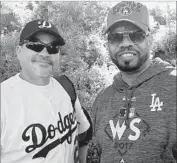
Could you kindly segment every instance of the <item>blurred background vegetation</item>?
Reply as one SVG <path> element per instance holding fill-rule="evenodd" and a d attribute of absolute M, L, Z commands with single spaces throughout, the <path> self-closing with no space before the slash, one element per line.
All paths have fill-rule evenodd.
<path fill-rule="evenodd" d="M 31 1 L 22 2 L 0 2 L 1 17 L 0 30 L 1 34 L 0 51 L 1 49 L 0 70 L 0 76 L 1 82 L 16 74 L 16 73 L 20 71 L 20 66 L 16 56 L 16 45 L 18 45 L 19 35 L 22 28 L 28 21 L 39 18 L 43 18 L 49 20 L 58 27 L 59 31 L 66 41 L 66 45 L 62 49 L 62 56 L 61 69 L 58 73 L 67 75 L 73 82 L 82 105 L 90 112 L 94 100 L 99 91 L 111 83 L 113 77 L 118 71 L 111 61 L 108 54 L 106 42 L 106 38 L 103 34 L 106 24 L 106 16 L 112 4 L 107 2 L 95 1 Z M 159 57 L 169 62 L 174 66 L 176 66 L 176 52 L 177 48 L 176 43 L 176 8 L 170 7 L 177 4 L 174 2 L 166 2 L 161 8 L 160 1 L 157 6 L 154 2 L 153 8 L 151 7 L 149 11 L 151 16 L 150 22 L 154 39 L 154 45 L 152 51 L 152 57 Z M 98 159 L 96 151 L 93 144 L 91 143 L 88 155 L 88 163 L 98 163 Z"/>

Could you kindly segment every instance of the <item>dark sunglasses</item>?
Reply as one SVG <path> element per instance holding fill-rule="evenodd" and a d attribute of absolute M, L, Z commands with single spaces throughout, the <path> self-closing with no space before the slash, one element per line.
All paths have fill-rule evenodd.
<path fill-rule="evenodd" d="M 56 54 L 60 52 L 60 46 L 55 42 L 48 44 L 46 44 L 40 41 L 39 40 L 34 42 L 29 40 L 25 40 L 24 43 L 26 47 L 27 48 L 36 52 L 40 52 L 45 48 L 46 48 L 49 54 Z"/>
<path fill-rule="evenodd" d="M 125 36 L 127 37 L 128 35 L 130 39 L 133 43 L 141 43 L 146 37 L 147 36 L 149 35 L 142 31 L 133 31 L 131 32 L 115 33 L 109 33 L 108 36 L 108 40 L 109 42 L 115 44 L 113 43 L 120 44 L 123 40 Z"/>

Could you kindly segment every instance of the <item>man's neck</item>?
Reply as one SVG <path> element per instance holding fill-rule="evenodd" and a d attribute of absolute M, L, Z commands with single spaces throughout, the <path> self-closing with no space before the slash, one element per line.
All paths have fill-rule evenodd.
<path fill-rule="evenodd" d="M 19 76 L 20 76 L 20 78 L 32 84 L 39 86 L 44 86 L 48 84 L 49 84 L 50 80 L 50 78 L 48 77 L 30 77 L 22 72 L 21 72 Z"/>
<path fill-rule="evenodd" d="M 122 80 L 130 86 L 132 86 L 134 82 L 138 77 L 140 75 L 150 66 L 150 62 L 146 62 L 148 63 L 144 64 L 144 66 L 140 69 L 136 71 L 132 72 L 121 72 Z"/>

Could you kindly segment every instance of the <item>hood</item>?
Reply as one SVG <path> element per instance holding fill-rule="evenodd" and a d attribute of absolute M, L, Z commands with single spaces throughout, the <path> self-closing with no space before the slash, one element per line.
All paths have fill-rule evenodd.
<path fill-rule="evenodd" d="M 114 76 L 113 87 L 115 87 L 119 92 L 123 92 L 124 90 L 129 88 L 129 89 L 138 87 L 139 86 L 143 83 L 147 81 L 153 77 L 165 71 L 169 71 L 169 69 L 167 69 L 167 67 L 172 66 L 167 62 L 166 62 L 159 58 L 154 58 L 156 59 L 152 60 L 150 65 L 143 73 L 139 75 L 137 79 L 135 80 L 133 85 L 129 87 L 127 83 L 125 83 L 122 79 L 121 74 L 120 72 Z"/>

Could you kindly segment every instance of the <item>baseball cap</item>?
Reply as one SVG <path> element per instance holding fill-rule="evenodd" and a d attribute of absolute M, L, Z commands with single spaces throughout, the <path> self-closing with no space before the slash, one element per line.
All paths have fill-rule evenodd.
<path fill-rule="evenodd" d="M 112 8 L 111 9 L 108 14 L 107 21 L 107 27 L 105 31 L 105 35 L 108 32 L 111 27 L 117 23 L 121 22 L 122 21 L 126 21 L 130 22 L 134 24 L 147 33 L 148 32 L 150 31 L 149 19 L 149 15 L 148 10 L 146 6 L 138 2 L 130 1 L 122 1 Z"/>
<path fill-rule="evenodd" d="M 35 20 L 28 22 L 22 30 L 21 32 L 20 39 L 20 43 L 23 43 L 24 40 L 27 40 L 32 36 L 38 32 L 44 32 L 49 33 L 53 35 L 58 39 L 58 43 L 61 45 L 64 45 L 65 43 L 64 39 L 62 37 L 59 33 L 58 29 L 52 24 L 49 22 L 45 20 L 40 19 L 36 19 L 38 20 Z"/>

